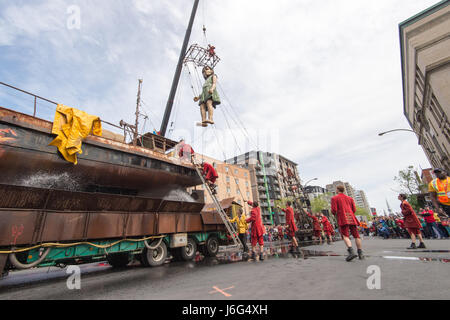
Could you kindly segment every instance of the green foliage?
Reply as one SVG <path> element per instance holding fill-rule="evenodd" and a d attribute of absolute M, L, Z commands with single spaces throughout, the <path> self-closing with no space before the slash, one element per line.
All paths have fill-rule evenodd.
<path fill-rule="evenodd" d="M 356 209 L 355 215 L 360 216 L 365 216 L 369 218 L 370 220 L 372 217 L 372 216 L 368 210 L 357 206 Z"/>
<path fill-rule="evenodd" d="M 398 176 L 394 177 L 394 181 L 398 183 L 401 189 L 401 192 L 408 195 L 419 194 L 423 192 L 425 186 L 419 176 L 416 169 L 412 166 L 410 166 L 404 170 L 400 170 Z"/>
<path fill-rule="evenodd" d="M 419 203 L 417 195 L 427 191 L 427 185 L 423 183 L 417 171 L 413 166 L 410 166 L 404 170 L 399 171 L 399 175 L 393 178 L 398 183 L 401 189 L 401 192 L 407 195 L 407 200 L 411 205 L 416 212 L 420 209 L 421 204 Z"/>
<path fill-rule="evenodd" d="M 320 212 L 323 210 L 329 210 L 330 208 L 330 204 L 326 198 L 322 195 L 321 195 L 316 198 L 314 198 L 311 202 L 311 211 L 315 213 Z"/>

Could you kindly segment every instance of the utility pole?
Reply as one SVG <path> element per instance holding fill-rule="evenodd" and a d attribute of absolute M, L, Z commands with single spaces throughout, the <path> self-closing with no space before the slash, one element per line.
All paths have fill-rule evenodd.
<path fill-rule="evenodd" d="M 120 126 L 124 128 L 124 134 L 125 138 L 127 136 L 127 132 L 131 132 L 130 136 L 132 136 L 132 138 L 133 146 L 137 146 L 137 142 L 139 131 L 138 133 L 139 119 L 140 113 L 141 97 L 141 93 L 143 80 L 139 78 L 136 110 L 136 116 L 135 125 L 128 124 L 128 123 L 121 119 Z"/>
<path fill-rule="evenodd" d="M 139 79 L 138 90 L 137 99 L 136 114 L 135 129 L 133 139 L 133 145 L 136 146 L 137 144 L 138 133 L 139 123 L 140 110 L 141 98 L 141 92 L 143 80 L 141 79 Z"/>

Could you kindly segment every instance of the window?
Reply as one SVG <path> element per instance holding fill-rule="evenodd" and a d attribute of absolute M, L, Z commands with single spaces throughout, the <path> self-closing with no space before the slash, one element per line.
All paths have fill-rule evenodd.
<path fill-rule="evenodd" d="M 246 172 L 245 171 L 244 175 L 247 179 L 248 176 L 248 173 Z"/>
<path fill-rule="evenodd" d="M 234 171 L 235 176 L 236 175 L 238 174 L 238 170 L 236 168 Z"/>
<path fill-rule="evenodd" d="M 246 194 L 248 199 L 249 197 L 250 199 L 250 192 L 247 192 Z"/>
<path fill-rule="evenodd" d="M 231 193 L 231 188 L 229 187 L 227 187 L 227 193 Z"/>
<path fill-rule="evenodd" d="M 237 195 L 240 195 L 241 194 L 240 191 L 241 190 L 237 190 Z"/>
<path fill-rule="evenodd" d="M 228 175 L 226 178 L 226 182 L 229 183 L 230 182 L 230 178 Z"/>
<path fill-rule="evenodd" d="M 239 183 L 239 179 L 235 179 L 236 184 L 238 185 Z"/>
<path fill-rule="evenodd" d="M 228 173 L 229 171 L 229 167 L 225 167 L 225 172 Z"/>
<path fill-rule="evenodd" d="M 247 180 L 245 183 L 246 187 L 249 187 L 249 182 Z"/>

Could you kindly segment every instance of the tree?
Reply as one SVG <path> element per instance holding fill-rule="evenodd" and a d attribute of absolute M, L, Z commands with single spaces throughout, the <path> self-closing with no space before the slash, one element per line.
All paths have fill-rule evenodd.
<path fill-rule="evenodd" d="M 368 211 L 368 210 L 357 206 L 356 209 L 355 215 L 358 216 L 365 216 L 369 219 L 367 220 L 372 220 L 373 217 L 372 216 Z"/>
<path fill-rule="evenodd" d="M 394 181 L 398 183 L 401 189 L 401 192 L 407 195 L 407 200 L 416 211 L 419 210 L 420 206 L 417 195 L 423 193 L 426 189 L 426 185 L 422 181 L 417 171 L 413 166 L 409 166 L 404 170 L 400 170 L 398 176 L 394 177 Z"/>
<path fill-rule="evenodd" d="M 322 195 L 317 196 L 319 197 L 314 198 L 311 202 L 311 209 L 314 213 L 318 212 L 322 212 L 322 210 L 330 210 L 330 204 L 328 200 Z"/>

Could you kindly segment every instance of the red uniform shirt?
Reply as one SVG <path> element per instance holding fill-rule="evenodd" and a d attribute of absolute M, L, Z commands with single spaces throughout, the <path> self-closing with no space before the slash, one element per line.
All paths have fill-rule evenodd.
<path fill-rule="evenodd" d="M 331 210 L 333 214 L 337 216 L 338 223 L 340 227 L 347 225 L 354 225 L 359 226 L 359 223 L 355 215 L 356 210 L 356 206 L 354 200 L 350 197 L 342 193 L 341 193 L 331 198 Z"/>
<path fill-rule="evenodd" d="M 218 177 L 218 175 L 216 171 L 213 166 L 207 163 L 204 163 L 203 168 L 203 174 L 205 177 L 205 179 L 211 181 L 212 183 L 216 183 L 215 182 Z"/>
<path fill-rule="evenodd" d="M 190 153 L 192 155 L 196 154 L 195 153 L 192 147 L 188 144 L 183 143 L 180 147 L 179 154 L 180 159 L 182 157 L 186 154 L 186 155 Z"/>
<path fill-rule="evenodd" d="M 333 231 L 333 228 L 331 224 L 326 216 L 323 216 L 322 219 L 323 230 L 325 231 L 329 231 L 329 232 Z"/>
<path fill-rule="evenodd" d="M 307 211 L 307 215 L 311 218 L 313 219 L 313 227 L 314 231 L 322 231 L 322 230 L 319 219 L 317 217 L 313 216 L 308 212 Z"/>
<path fill-rule="evenodd" d="M 288 225 L 291 232 L 296 232 L 298 229 L 295 223 L 294 216 L 294 212 L 292 208 L 288 206 L 286 209 L 282 209 L 283 213 L 284 211 L 286 215 L 286 224 Z"/>
<path fill-rule="evenodd" d="M 422 217 L 424 217 L 424 219 L 427 223 L 431 223 L 436 222 L 435 220 L 433 211 L 429 210 L 425 210 L 421 212 L 423 213 L 421 214 L 426 214 Z"/>
<path fill-rule="evenodd" d="M 257 238 L 262 237 L 264 233 L 263 228 L 260 209 L 259 207 L 254 207 L 251 211 L 251 217 L 245 221 L 247 221 L 247 223 L 252 223 L 251 228 L 251 237 L 253 238 Z M 249 201 L 249 205 L 252 205 L 251 201 L 250 203 Z"/>

